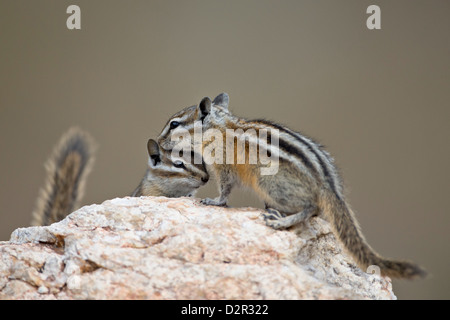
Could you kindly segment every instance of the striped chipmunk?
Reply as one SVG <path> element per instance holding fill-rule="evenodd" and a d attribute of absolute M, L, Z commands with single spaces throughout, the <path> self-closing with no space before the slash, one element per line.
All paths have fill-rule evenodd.
<path fill-rule="evenodd" d="M 40 191 L 34 211 L 31 224 L 36 226 L 52 224 L 61 220 L 77 209 L 84 192 L 86 181 L 94 162 L 95 144 L 89 134 L 77 128 L 72 128 L 64 134 L 54 149 L 45 166 L 46 170 L 46 181 Z M 148 166 L 145 174 L 138 186 L 131 195 L 132 197 L 147 196 L 159 196 L 172 197 L 193 196 L 198 188 L 208 181 L 209 176 L 203 163 L 197 164 L 186 163 L 179 159 L 172 158 L 169 153 L 162 152 L 155 140 L 149 139 L 147 145 L 148 157 Z"/>
<path fill-rule="evenodd" d="M 198 153 L 202 155 L 208 172 L 216 177 L 220 194 L 216 199 L 205 198 L 201 202 L 207 205 L 225 206 L 232 188 L 239 185 L 253 189 L 266 206 L 264 217 L 267 225 L 276 229 L 287 228 L 305 221 L 313 216 L 320 215 L 330 222 L 334 233 L 341 244 L 363 270 L 373 265 L 379 267 L 381 274 L 394 278 L 416 278 L 423 277 L 427 274 L 419 265 L 406 261 L 398 261 L 384 258 L 374 251 L 365 240 L 355 216 L 345 198 L 343 184 L 333 159 L 323 147 L 309 138 L 280 124 L 265 120 L 249 120 L 235 116 L 228 110 L 229 96 L 223 92 L 212 101 L 207 97 L 203 98 L 199 104 L 184 109 L 172 116 L 166 124 L 157 140 L 160 146 L 166 150 L 175 151 L 178 146 L 175 137 L 188 135 L 195 138 L 190 140 L 190 145 Z M 251 150 L 258 150 L 277 161 L 276 170 L 271 174 L 263 173 L 263 169 L 268 169 L 268 162 L 252 161 Z"/>

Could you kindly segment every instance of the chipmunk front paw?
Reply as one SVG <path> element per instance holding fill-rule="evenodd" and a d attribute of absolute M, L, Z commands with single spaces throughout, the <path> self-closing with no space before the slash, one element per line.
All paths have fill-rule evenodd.
<path fill-rule="evenodd" d="M 282 222 L 286 215 L 274 209 L 268 208 L 266 212 L 263 213 L 263 218 L 267 226 L 271 227 L 275 229 L 280 229 L 285 228 L 284 224 Z"/>
<path fill-rule="evenodd" d="M 208 198 L 202 199 L 200 202 L 205 205 L 220 206 L 226 206 L 226 201 L 222 201 L 221 202 L 220 197 L 214 199 Z"/>

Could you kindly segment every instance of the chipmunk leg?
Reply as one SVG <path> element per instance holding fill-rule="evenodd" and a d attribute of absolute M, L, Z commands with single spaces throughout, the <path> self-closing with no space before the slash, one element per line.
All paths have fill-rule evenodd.
<path fill-rule="evenodd" d="M 275 229 L 284 229 L 300 223 L 305 221 L 311 217 L 316 211 L 316 207 L 310 206 L 299 212 L 291 215 L 287 215 L 278 211 L 278 210 L 271 208 L 267 208 L 267 212 L 263 213 L 263 217 L 267 225 Z"/>
<path fill-rule="evenodd" d="M 224 171 L 220 176 L 219 179 L 219 185 L 220 195 L 214 199 L 208 198 L 203 199 L 202 198 L 201 203 L 206 205 L 221 206 L 226 206 L 228 198 L 236 181 L 234 176 Z"/>

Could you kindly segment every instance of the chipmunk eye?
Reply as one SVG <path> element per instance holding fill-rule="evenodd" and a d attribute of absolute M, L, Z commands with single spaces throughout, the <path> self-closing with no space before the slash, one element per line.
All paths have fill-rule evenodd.
<path fill-rule="evenodd" d="M 176 161 L 172 164 L 177 168 L 185 168 L 185 166 L 183 162 L 181 161 Z"/>
<path fill-rule="evenodd" d="M 170 123 L 170 129 L 174 129 L 180 125 L 181 124 L 177 121 L 173 121 L 171 122 Z"/>

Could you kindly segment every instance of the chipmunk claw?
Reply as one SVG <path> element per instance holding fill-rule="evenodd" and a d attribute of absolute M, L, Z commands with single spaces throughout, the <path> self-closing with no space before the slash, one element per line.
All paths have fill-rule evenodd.
<path fill-rule="evenodd" d="M 268 208 L 267 211 L 262 214 L 266 225 L 275 229 L 281 229 L 286 227 L 281 223 L 280 223 L 282 219 L 286 217 L 286 215 L 274 209 Z"/>
<path fill-rule="evenodd" d="M 220 198 L 210 199 L 212 198 L 207 198 L 203 199 L 199 202 L 205 205 L 217 206 L 226 207 L 226 201 L 221 201 Z"/>

